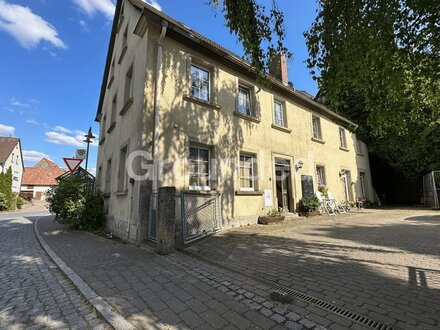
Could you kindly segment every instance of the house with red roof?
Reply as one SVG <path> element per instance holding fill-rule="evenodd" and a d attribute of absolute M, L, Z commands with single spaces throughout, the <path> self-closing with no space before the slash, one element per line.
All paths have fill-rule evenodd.
<path fill-rule="evenodd" d="M 24 167 L 21 145 L 20 139 L 12 137 L 0 137 L 0 173 L 5 173 L 11 166 L 13 178 L 12 185 L 12 191 L 19 194 L 21 185 Z"/>
<path fill-rule="evenodd" d="M 65 173 L 66 171 L 50 160 L 45 158 L 43 158 L 36 164 L 32 167 L 25 167 L 22 183 L 21 194 L 24 195 L 31 195 L 32 198 L 36 200 L 44 200 L 46 196 L 46 192 L 53 187 L 58 185 L 56 178 L 61 175 Z"/>

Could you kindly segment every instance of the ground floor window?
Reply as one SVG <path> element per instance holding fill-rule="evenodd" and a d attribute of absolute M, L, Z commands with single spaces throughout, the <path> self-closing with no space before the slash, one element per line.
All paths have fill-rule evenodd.
<path fill-rule="evenodd" d="M 324 185 L 326 184 L 325 175 L 325 170 L 324 166 L 318 165 L 316 167 L 316 173 L 317 181 L 318 185 Z"/>
<path fill-rule="evenodd" d="M 360 172 L 359 175 L 359 179 L 361 191 L 362 196 L 360 197 L 365 198 L 366 198 L 366 193 L 365 178 L 365 174 L 364 172 Z"/>
<path fill-rule="evenodd" d="M 257 189 L 255 189 L 256 183 L 256 155 L 240 153 L 240 165 L 239 163 L 240 169 L 240 190 L 245 191 L 253 191 Z"/>
<path fill-rule="evenodd" d="M 189 189 L 194 190 L 211 190 L 210 169 L 210 150 L 205 148 L 197 147 L 190 147 L 189 158 Z"/>

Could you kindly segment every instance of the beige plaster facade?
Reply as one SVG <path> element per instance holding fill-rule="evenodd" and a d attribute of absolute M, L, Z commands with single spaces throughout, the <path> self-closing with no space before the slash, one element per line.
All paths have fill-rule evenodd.
<path fill-rule="evenodd" d="M 199 193 L 219 192 L 221 201 L 222 226 L 226 227 L 257 222 L 257 217 L 281 206 L 287 211 L 294 212 L 298 201 L 302 196 L 302 176 L 312 176 L 313 190 L 317 191 L 317 166 L 323 167 L 324 181 L 337 200 L 354 200 L 359 197 L 374 200 L 367 149 L 348 129 L 354 124 L 272 77 L 268 77 L 268 85 L 257 84 L 253 73 L 237 57 L 192 31 L 167 16 L 136 0 L 118 1 L 97 117 L 101 125 L 97 170 L 97 182 L 105 197 L 109 228 L 121 236 L 134 240 L 145 240 L 151 192 L 155 185 L 154 180 L 140 180 L 127 172 L 127 167 L 131 167 L 137 176 L 145 173 L 144 166 L 152 163 L 135 156 L 135 152 L 148 152 L 158 163 L 159 172 L 157 186 L 175 186 L 178 193 L 191 189 L 205 190 Z M 190 150 L 209 150 L 209 183 L 197 186 L 190 185 Z M 208 75 L 208 102 L 192 96 L 192 66 L 203 69 Z M 240 179 L 240 156 L 252 157 L 252 187 L 245 186 Z M 239 86 L 249 92 L 249 116 L 238 112 Z M 283 125 L 275 125 L 275 102 L 282 107 Z M 321 138 L 313 138 L 312 117 L 320 122 Z M 285 180 L 276 179 L 280 161 L 286 165 L 281 168 L 289 173 Z M 345 185 L 343 171 L 350 172 L 351 182 Z M 345 134 L 345 146 L 341 147 L 340 128 Z M 263 193 L 272 194 L 272 206 L 268 206 L 269 199 Z M 279 192 L 282 185 L 284 195 Z"/>

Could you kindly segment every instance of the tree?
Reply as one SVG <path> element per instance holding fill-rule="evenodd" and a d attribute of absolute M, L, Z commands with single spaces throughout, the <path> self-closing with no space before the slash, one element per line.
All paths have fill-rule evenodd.
<path fill-rule="evenodd" d="M 440 167 L 440 2 L 433 0 L 318 0 L 319 9 L 316 18 L 309 31 L 305 33 L 309 54 L 308 64 L 329 107 L 359 124 L 355 132 L 365 142 L 380 156 L 384 158 L 396 169 L 410 176 Z"/>
<path fill-rule="evenodd" d="M 10 166 L 6 172 L 7 173 L 0 173 L 0 194 L 2 194 L 2 200 L 1 204 L 0 209 L 4 209 L 11 210 L 15 209 L 16 201 L 16 196 L 12 191 L 12 182 L 13 180 L 12 169 Z"/>
<path fill-rule="evenodd" d="M 272 1 L 272 6 L 269 10 L 263 5 L 254 0 L 244 0 L 240 1 L 232 0 L 209 0 L 210 4 L 217 8 L 221 8 L 226 21 L 226 25 L 230 30 L 231 33 L 235 34 L 243 46 L 245 57 L 256 71 L 261 74 L 268 68 L 270 61 L 276 54 L 285 54 L 289 59 L 292 55 L 284 45 L 286 35 L 284 25 L 284 15 L 278 8 L 275 0 Z"/>

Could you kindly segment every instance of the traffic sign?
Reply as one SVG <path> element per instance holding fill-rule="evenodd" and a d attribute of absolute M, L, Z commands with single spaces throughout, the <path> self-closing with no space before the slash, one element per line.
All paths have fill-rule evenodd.
<path fill-rule="evenodd" d="M 85 159 L 86 157 L 86 149 L 85 149 L 80 148 L 76 149 L 76 157 L 74 158 L 79 159 Z"/>
<path fill-rule="evenodd" d="M 79 167 L 83 160 L 84 159 L 70 158 L 63 158 L 63 159 L 67 166 L 70 171 L 70 172 L 74 173 Z"/>

